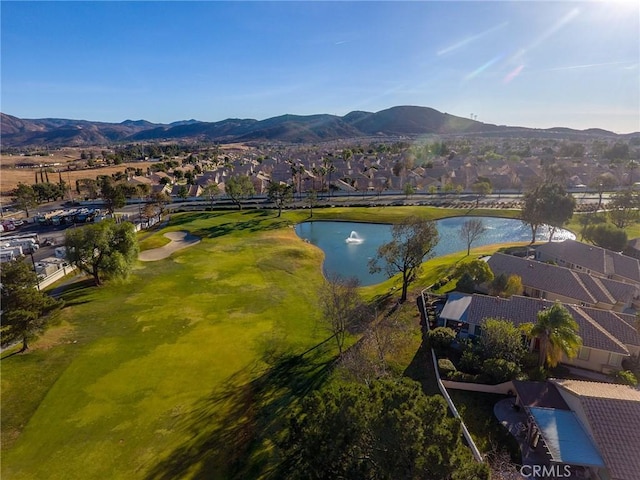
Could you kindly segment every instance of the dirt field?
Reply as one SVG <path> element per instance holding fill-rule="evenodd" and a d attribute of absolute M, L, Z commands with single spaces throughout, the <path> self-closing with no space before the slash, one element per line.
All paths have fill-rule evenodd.
<path fill-rule="evenodd" d="M 0 155 L 0 195 L 2 203 L 9 203 L 10 192 L 20 183 L 35 184 L 35 175 L 39 170 L 38 166 L 48 167 L 54 171 L 48 173 L 49 179 L 52 183 L 57 183 L 59 179 L 58 171 L 62 172 L 62 179 L 73 188 L 77 179 L 86 178 L 95 178 L 100 175 L 110 175 L 117 172 L 123 172 L 127 167 L 140 168 L 144 171 L 154 162 L 144 162 L 124 163 L 120 165 L 90 168 L 86 168 L 79 170 L 66 170 L 70 167 L 74 168 L 80 161 L 80 150 L 57 151 L 48 157 L 42 157 L 11 155 Z M 22 167 L 15 167 L 22 164 L 31 164 L 36 168 Z"/>

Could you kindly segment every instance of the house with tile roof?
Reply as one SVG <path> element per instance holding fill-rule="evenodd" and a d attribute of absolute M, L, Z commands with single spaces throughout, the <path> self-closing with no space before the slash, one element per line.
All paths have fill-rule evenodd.
<path fill-rule="evenodd" d="M 557 390 L 576 417 L 590 439 L 596 447 L 604 463 L 604 467 L 591 468 L 592 478 L 616 480 L 637 480 L 640 475 L 640 457 L 638 449 L 640 442 L 640 391 L 629 386 L 567 379 L 551 379 L 551 383 L 556 386 Z"/>
<path fill-rule="evenodd" d="M 572 240 L 566 240 L 562 242 L 552 242 L 541 245 L 536 248 L 535 259 L 544 262 L 553 262 L 558 265 L 599 277 L 611 279 L 640 286 L 640 260 L 599 247 Z"/>
<path fill-rule="evenodd" d="M 583 344 L 576 357 L 571 359 L 564 357 L 561 363 L 602 373 L 611 373 L 621 369 L 622 361 L 634 354 L 640 353 L 640 336 L 633 326 L 635 317 L 617 312 L 563 303 L 578 325 Z M 450 295 L 448 300 L 439 316 L 438 325 L 451 327 L 458 331 L 458 335 L 463 338 L 473 338 L 481 335 L 483 323 L 487 318 L 497 318 L 507 320 L 518 326 L 528 323 L 537 323 L 537 314 L 555 303 L 547 300 L 521 296 L 513 296 L 508 299 L 477 294 L 469 295 L 455 293 Z"/>
<path fill-rule="evenodd" d="M 602 277 L 593 276 L 578 270 L 573 270 L 553 264 L 535 261 L 501 253 L 494 253 L 487 262 L 495 276 L 502 274 L 508 275 L 517 274 L 521 279 L 525 295 L 537 298 L 610 310 L 621 312 L 631 307 L 633 300 L 640 298 L 640 288 L 630 284 Z"/>

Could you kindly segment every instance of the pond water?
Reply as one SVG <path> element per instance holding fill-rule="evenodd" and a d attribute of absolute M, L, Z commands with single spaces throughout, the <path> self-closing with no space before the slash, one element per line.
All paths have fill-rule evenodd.
<path fill-rule="evenodd" d="M 336 274 L 346 277 L 355 276 L 363 286 L 382 282 L 387 278 L 384 272 L 369 274 L 368 261 L 375 256 L 379 246 L 391 240 L 391 225 L 353 222 L 323 221 L 298 223 L 295 228 L 297 235 L 322 249 L 325 254 L 323 268 L 325 275 Z M 530 240 L 531 236 L 530 227 L 519 220 L 488 217 L 474 217 L 481 219 L 487 231 L 473 243 L 472 247 L 498 243 L 504 243 Z M 460 226 L 473 216 L 448 218 L 436 221 L 440 239 L 434 250 L 436 257 L 460 251 L 466 251 L 466 242 L 459 237 Z M 560 229 L 554 236 L 554 241 L 560 241 L 569 238 L 575 239 L 573 233 Z M 547 228 L 539 228 L 536 238 L 539 241 L 549 240 L 549 232 Z"/>

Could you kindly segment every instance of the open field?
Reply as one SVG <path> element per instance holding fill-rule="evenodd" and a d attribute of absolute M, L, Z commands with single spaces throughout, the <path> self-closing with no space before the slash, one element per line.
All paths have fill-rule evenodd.
<path fill-rule="evenodd" d="M 63 181 L 75 188 L 75 181 L 79 179 L 88 178 L 94 179 L 101 175 L 110 175 L 117 172 L 123 172 L 127 167 L 140 168 L 145 171 L 153 162 L 142 162 L 124 163 L 120 165 L 91 168 L 87 168 L 76 170 L 67 170 L 66 162 L 59 165 L 50 167 L 55 173 L 48 172 L 49 180 L 53 183 L 57 183 L 59 180 L 58 170 L 60 169 Z M 31 184 L 35 183 L 35 174 L 41 170 L 38 168 L 11 168 L 5 167 L 5 160 L 7 157 L 3 155 L 0 161 L 3 167 L 0 171 L 0 195 L 9 201 L 10 193 L 19 183 Z M 35 157 L 39 159 L 42 158 L 44 163 L 49 157 Z M 32 160 L 34 157 L 26 157 Z M 57 163 L 52 161 L 49 164 Z M 14 159 L 17 157 L 9 157 Z"/>

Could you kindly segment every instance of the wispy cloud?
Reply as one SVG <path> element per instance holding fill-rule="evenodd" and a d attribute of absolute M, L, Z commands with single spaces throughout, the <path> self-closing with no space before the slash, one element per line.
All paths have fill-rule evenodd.
<path fill-rule="evenodd" d="M 573 70 L 594 68 L 614 66 L 625 65 L 628 66 L 624 68 L 631 69 L 637 67 L 638 62 L 632 61 L 616 61 L 614 62 L 596 63 L 564 66 L 551 68 L 544 71 L 558 71 Z"/>
<path fill-rule="evenodd" d="M 478 34 L 470 36 L 454 44 L 440 50 L 436 52 L 438 56 L 441 56 L 452 52 L 459 49 L 480 39 L 508 25 L 508 22 L 503 22 L 503 23 L 482 32 Z"/>

